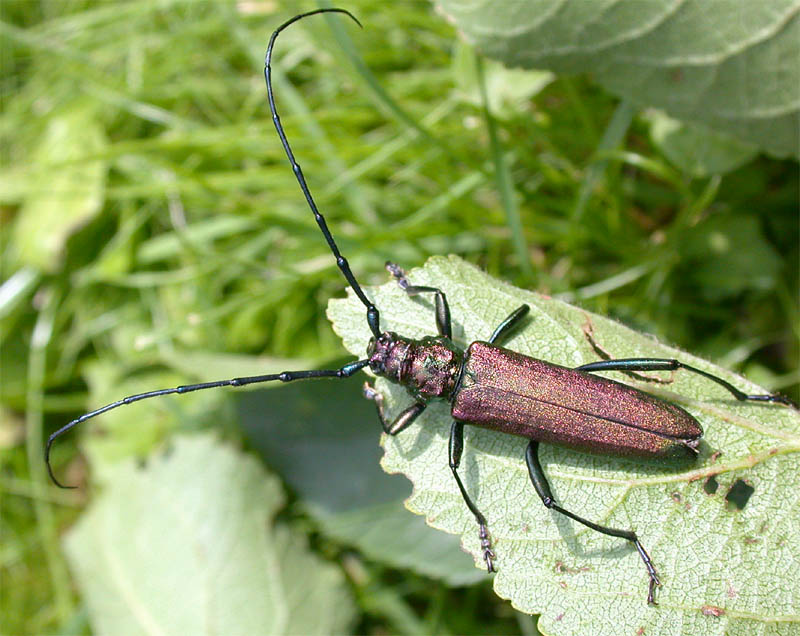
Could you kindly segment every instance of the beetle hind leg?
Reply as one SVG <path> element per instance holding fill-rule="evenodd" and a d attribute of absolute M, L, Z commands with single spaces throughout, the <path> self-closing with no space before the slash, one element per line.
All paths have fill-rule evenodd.
<path fill-rule="evenodd" d="M 449 465 L 465 503 L 474 516 L 479 526 L 479 537 L 484 559 L 488 572 L 495 572 L 494 561 L 496 557 L 491 546 L 491 540 L 486 520 L 484 516 L 478 509 L 469 496 L 458 472 L 464 445 L 463 432 L 464 423 L 453 420 L 451 428 L 449 444 Z"/>
<path fill-rule="evenodd" d="M 527 447 L 526 460 L 531 481 L 537 493 L 546 507 L 566 516 L 596 531 L 606 535 L 626 539 L 634 545 L 648 572 L 649 578 L 649 584 L 647 600 L 648 604 L 657 605 L 655 598 L 655 587 L 661 585 L 660 579 L 649 555 L 640 542 L 635 532 L 631 531 L 615 529 L 599 525 L 585 519 L 561 507 L 555 503 L 552 493 L 538 458 L 538 451 L 539 443 L 532 440 Z"/>
<path fill-rule="evenodd" d="M 739 401 L 765 402 L 783 404 L 799 411 L 800 409 L 797 404 L 787 397 L 776 393 L 770 394 L 748 394 L 740 390 L 725 380 L 710 373 L 674 359 L 648 358 L 630 358 L 628 359 L 618 359 L 604 360 L 586 364 L 576 367 L 575 370 L 587 372 L 608 371 L 621 371 L 625 372 L 638 371 L 676 371 L 682 369 L 706 378 L 716 383 L 724 388 Z"/>

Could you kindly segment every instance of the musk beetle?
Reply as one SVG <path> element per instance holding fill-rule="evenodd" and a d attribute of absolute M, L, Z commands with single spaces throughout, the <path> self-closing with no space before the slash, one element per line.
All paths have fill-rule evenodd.
<path fill-rule="evenodd" d="M 478 426 L 529 439 L 525 459 L 532 484 L 544 506 L 600 533 L 624 539 L 634 545 L 649 575 L 647 602 L 655 605 L 654 592 L 660 581 L 654 564 L 634 531 L 606 527 L 586 519 L 556 503 L 538 457 L 539 443 L 557 444 L 584 452 L 654 459 L 696 456 L 703 431 L 699 422 L 681 407 L 622 383 L 592 374 L 603 371 L 637 372 L 682 370 L 697 374 L 725 388 L 736 400 L 785 404 L 797 408 L 788 398 L 774 394 L 747 395 L 722 378 L 674 359 L 648 358 L 606 359 L 570 368 L 525 356 L 500 346 L 528 313 L 529 307 L 523 304 L 502 321 L 486 341 L 472 342 L 464 351 L 453 342 L 450 312 L 446 295 L 440 288 L 412 284 L 400 267 L 388 262 L 387 268 L 408 296 L 433 295 L 437 335 L 415 339 L 382 330 L 379 311 L 359 285 L 316 205 L 286 137 L 276 109 L 271 78 L 272 51 L 278 35 L 295 21 L 324 12 L 343 13 L 360 25 L 357 19 L 345 9 L 327 8 L 300 14 L 280 25 L 271 36 L 266 53 L 264 73 L 270 111 L 277 132 L 303 194 L 344 278 L 366 310 L 366 320 L 372 335 L 364 358 L 335 369 L 295 371 L 193 384 L 132 395 L 82 415 L 50 435 L 44 454 L 51 479 L 60 487 L 48 459 L 54 441 L 76 425 L 122 405 L 163 395 L 184 393 L 225 386 L 237 387 L 273 381 L 285 382 L 315 378 L 349 378 L 364 368 L 406 388 L 413 402 L 396 417 L 387 417 L 382 395 L 366 382 L 363 395 L 374 401 L 384 432 L 394 437 L 414 422 L 434 397 L 449 401 L 452 418 L 449 441 L 449 466 L 461 495 L 477 524 L 483 558 L 489 572 L 495 571 L 495 560 L 487 520 L 472 500 L 458 472 L 464 448 L 464 425 Z"/>

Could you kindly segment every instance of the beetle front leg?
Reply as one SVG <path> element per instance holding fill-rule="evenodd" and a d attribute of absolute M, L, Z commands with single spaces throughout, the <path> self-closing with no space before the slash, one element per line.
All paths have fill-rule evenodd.
<path fill-rule="evenodd" d="M 466 491 L 458 472 L 464 445 L 463 432 L 464 423 L 453 420 L 451 428 L 449 444 L 449 465 L 465 503 L 474 516 L 479 526 L 479 536 L 484 559 L 488 572 L 495 572 L 493 561 L 496 557 L 491 548 L 491 541 L 486 520 L 484 516 L 474 504 Z"/>
<path fill-rule="evenodd" d="M 427 404 L 423 402 L 414 403 L 403 411 L 391 422 L 386 419 L 383 400 L 383 395 L 377 391 L 366 381 L 363 388 L 363 393 L 366 398 L 375 402 L 379 418 L 385 433 L 392 436 L 396 435 L 411 425 L 414 421 L 425 409 Z"/>
<path fill-rule="evenodd" d="M 655 587 L 661 585 L 659 578 L 651 559 L 639 540 L 635 532 L 615 529 L 599 525 L 589 521 L 559 506 L 555 502 L 550 488 L 538 458 L 538 442 L 532 440 L 527 447 L 526 460 L 531 481 L 537 493 L 546 507 L 562 514 L 594 530 L 606 535 L 625 539 L 632 542 L 644 563 L 650 578 L 647 602 L 656 606 L 654 595 Z"/>
<path fill-rule="evenodd" d="M 421 286 L 411 285 L 407 278 L 404 270 L 393 262 L 386 262 L 385 267 L 395 278 L 399 286 L 410 296 L 415 296 L 421 293 L 431 293 L 435 294 L 436 321 L 438 334 L 452 340 L 452 330 L 449 306 L 444 292 L 437 288 L 426 286 Z"/>

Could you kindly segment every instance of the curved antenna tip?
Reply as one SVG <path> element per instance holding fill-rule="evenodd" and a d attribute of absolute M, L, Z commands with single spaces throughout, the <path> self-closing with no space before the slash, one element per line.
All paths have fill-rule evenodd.
<path fill-rule="evenodd" d="M 62 489 L 76 489 L 76 486 L 69 486 L 61 483 L 56 477 L 53 471 L 50 461 L 50 451 L 53 443 L 57 437 L 57 433 L 55 433 L 49 437 L 45 449 L 45 457 L 44 457 L 47 470 L 50 478 L 56 486 Z"/>
<path fill-rule="evenodd" d="M 342 13 L 346 15 L 352 19 L 360 28 L 364 28 L 362 23 L 358 19 L 355 15 L 348 10 L 341 8 L 332 8 L 334 7 L 317 10 L 309 14 L 319 13 L 332 12 Z"/>
<path fill-rule="evenodd" d="M 307 17 L 319 14 L 328 13 L 340 13 L 346 15 L 354 21 L 360 28 L 364 28 L 361 22 L 348 10 L 342 8 L 330 7 L 313 10 L 299 14 L 279 25 L 271 35 L 265 56 L 265 66 L 269 66 L 273 44 L 278 35 L 285 29 L 292 24 Z"/>
<path fill-rule="evenodd" d="M 345 10 L 345 12 L 359 27 L 363 29 L 363 24 L 359 21 L 357 17 L 348 11 Z"/>
<path fill-rule="evenodd" d="M 329 7 L 325 8 L 322 8 L 303 13 L 296 16 L 286 23 L 287 25 L 293 22 L 306 17 L 318 14 L 327 13 L 339 13 L 344 14 L 351 18 L 359 27 L 363 28 L 362 24 L 355 15 L 348 10 L 343 8 L 333 7 Z"/>

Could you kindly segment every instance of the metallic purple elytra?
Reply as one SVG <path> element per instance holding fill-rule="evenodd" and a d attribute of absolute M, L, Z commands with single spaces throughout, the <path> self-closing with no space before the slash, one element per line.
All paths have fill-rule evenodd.
<path fill-rule="evenodd" d="M 458 390 L 451 398 L 453 418 L 470 424 L 595 454 L 647 457 L 694 457 L 703 431 L 696 419 L 682 408 L 619 382 L 532 358 L 485 342 L 474 342 L 467 348 Z"/>

